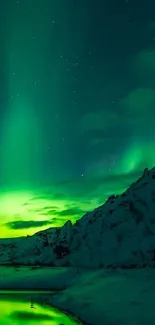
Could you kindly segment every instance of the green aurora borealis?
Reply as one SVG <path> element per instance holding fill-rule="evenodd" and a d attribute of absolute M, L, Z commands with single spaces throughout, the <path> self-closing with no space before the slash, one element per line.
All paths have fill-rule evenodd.
<path fill-rule="evenodd" d="M 0 210 L 0 237 L 11 237 L 30 234 L 45 228 L 63 225 L 69 218 L 73 222 L 89 210 L 103 203 L 109 195 L 122 192 L 139 176 L 145 167 L 153 167 L 155 163 L 155 20 L 154 16 L 155 6 L 154 1 L 149 0 L 144 5 L 138 0 L 81 0 L 77 1 L 73 0 L 6 0 L 0 7 L 1 18 L 0 25 L 1 50 L 0 55 Z"/>

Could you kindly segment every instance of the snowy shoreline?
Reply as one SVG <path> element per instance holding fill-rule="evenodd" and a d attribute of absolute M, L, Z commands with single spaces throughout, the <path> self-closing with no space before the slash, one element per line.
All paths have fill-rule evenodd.
<path fill-rule="evenodd" d="M 4 273 L 0 278 L 0 290 L 26 290 L 28 282 L 32 290 L 57 290 L 57 293 L 51 294 L 48 299 L 47 303 L 67 313 L 76 317 L 85 325 L 110 325 L 114 324 L 125 325 L 151 325 L 155 324 L 155 269 L 147 268 L 142 269 L 124 270 L 119 269 L 115 270 L 110 270 L 100 269 L 94 270 L 71 268 L 39 268 L 34 270 L 26 268 L 21 268 L 17 271 L 10 268 L 0 268 L 0 274 Z"/>
<path fill-rule="evenodd" d="M 61 306 L 61 308 L 56 305 L 49 303 L 46 304 L 49 305 L 51 307 L 53 307 L 62 312 L 74 320 L 79 322 L 80 325 L 91 325 L 91 324 L 86 322 L 86 321 L 83 320 L 79 317 L 75 315 L 70 311 L 66 309 L 63 309 Z"/>
<path fill-rule="evenodd" d="M 74 285 L 61 292 L 55 296 L 51 297 L 51 305 L 58 307 L 62 310 L 66 310 L 74 314 L 86 324 L 93 325 L 102 325 L 100 324 L 109 325 L 113 324 L 130 325 L 153 325 L 155 322 L 155 269 L 134 269 L 136 270 L 121 271 L 123 270 L 107 272 L 104 270 L 99 270 L 88 272 L 88 274 L 82 275 L 78 282 Z"/>

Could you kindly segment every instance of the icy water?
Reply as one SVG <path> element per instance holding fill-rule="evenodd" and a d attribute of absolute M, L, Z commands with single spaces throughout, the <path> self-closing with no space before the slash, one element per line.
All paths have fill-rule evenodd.
<path fill-rule="evenodd" d="M 28 291 L 0 291 L 0 324 L 7 325 L 17 325 L 21 324 L 26 325 L 71 325 L 82 324 L 62 312 L 48 305 L 48 298 L 52 293 L 45 292 L 41 291 L 36 292 Z"/>

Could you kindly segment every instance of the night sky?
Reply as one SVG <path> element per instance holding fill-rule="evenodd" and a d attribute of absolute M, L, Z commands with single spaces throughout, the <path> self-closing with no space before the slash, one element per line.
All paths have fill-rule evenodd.
<path fill-rule="evenodd" d="M 69 218 L 73 223 L 87 211 L 102 204 L 109 195 L 121 193 L 139 176 L 145 167 L 153 167 L 155 163 L 155 0 L 149 0 L 5 0 L 0 0 L 0 237 L 32 234 L 42 229 L 63 225 Z"/>

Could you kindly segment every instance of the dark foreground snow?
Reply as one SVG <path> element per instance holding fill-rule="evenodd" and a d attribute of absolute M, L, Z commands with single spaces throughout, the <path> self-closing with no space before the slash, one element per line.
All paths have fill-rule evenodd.
<path fill-rule="evenodd" d="M 60 268 L 32 270 L 28 268 L 24 268 L 19 271 L 3 268 L 0 269 L 1 274 L 0 289 L 8 289 L 12 288 L 21 289 L 26 289 L 29 282 L 29 289 L 55 289 L 59 290 L 56 294 L 52 294 L 48 302 L 52 305 L 68 311 L 81 318 L 86 324 L 97 325 L 155 325 L 155 269 L 144 269 L 108 271 L 103 269 L 97 270 L 86 270 L 71 268 Z"/>
<path fill-rule="evenodd" d="M 79 278 L 78 282 L 62 292 L 55 297 L 51 297 L 51 304 L 73 313 L 88 324 L 95 325 L 155 325 L 155 270 L 151 269 L 144 269 L 142 270 L 134 270 L 123 272 L 118 272 L 109 274 L 104 271 L 94 271 L 86 273 Z"/>

